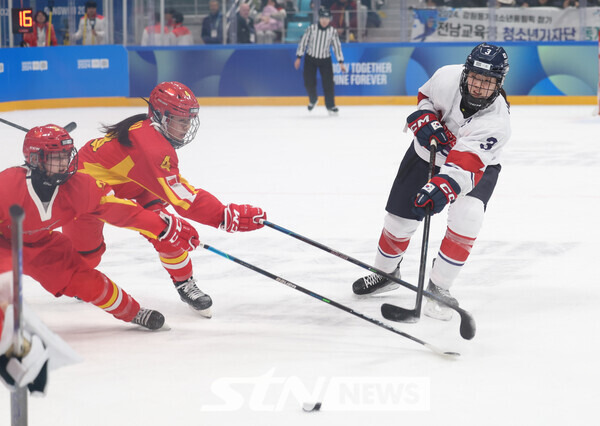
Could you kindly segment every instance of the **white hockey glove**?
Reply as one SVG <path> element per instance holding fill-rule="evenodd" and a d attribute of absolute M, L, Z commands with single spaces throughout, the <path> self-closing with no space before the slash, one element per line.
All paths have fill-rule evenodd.
<path fill-rule="evenodd" d="M 31 334 L 27 331 L 23 331 L 24 346 L 26 347 L 26 354 L 22 357 L 15 357 L 11 352 L 10 347 L 12 343 L 13 331 L 13 319 L 12 306 L 9 306 L 5 314 L 5 319 L 0 342 L 0 350 L 2 350 L 0 357 L 0 379 L 11 391 L 16 387 L 22 387 L 27 386 L 33 396 L 42 395 L 44 394 L 47 382 L 47 369 L 49 353 L 45 345 L 39 337 Z"/>

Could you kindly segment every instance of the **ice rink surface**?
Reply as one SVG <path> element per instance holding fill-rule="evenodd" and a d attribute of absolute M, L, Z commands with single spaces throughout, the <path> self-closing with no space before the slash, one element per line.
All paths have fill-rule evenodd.
<path fill-rule="evenodd" d="M 592 266 L 596 262 L 600 197 L 598 178 L 600 121 L 589 106 L 513 106 L 512 115 L 513 136 L 506 147 L 500 179 L 472 254 L 452 290 L 462 307 L 474 315 L 478 333 L 471 342 L 460 338 L 458 316 L 445 323 L 424 317 L 418 324 L 388 323 L 441 348 L 462 353 L 458 360 L 447 360 L 414 343 L 200 248 L 192 254 L 198 285 L 214 299 L 212 320 L 201 318 L 181 302 L 151 246 L 135 232 L 107 226 L 105 235 L 108 249 L 99 268 L 145 306 L 162 311 L 172 330 L 152 333 L 119 321 L 94 307 L 66 298 L 55 299 L 29 278 L 24 279 L 25 300 L 49 326 L 85 359 L 82 363 L 51 372 L 46 398 L 29 399 L 29 424 L 49 426 L 162 425 L 366 425 L 393 424 L 434 425 L 597 425 L 599 390 L 600 287 Z M 371 264 L 381 229 L 387 195 L 411 136 L 402 132 L 405 118 L 414 108 L 402 106 L 340 107 L 340 117 L 329 118 L 321 105 L 309 115 L 304 107 L 201 107 L 201 127 L 194 143 L 178 151 L 181 173 L 192 185 L 210 191 L 224 203 L 250 203 L 265 208 L 270 221 Z M 367 271 L 270 228 L 246 234 L 230 234 L 198 224 L 201 241 L 379 320 L 383 302 L 413 306 L 415 293 L 403 288 L 368 300 L 355 298 L 350 284 Z M 100 134 L 99 127 L 141 112 L 144 108 L 90 108 L 14 111 L 0 116 L 24 126 L 77 121 L 78 127 L 72 134 L 78 147 Z M 1 125 L 1 168 L 22 164 L 23 132 Z M 416 285 L 422 228 L 418 229 L 402 264 L 403 279 Z M 434 258 L 445 230 L 445 213 L 432 218 L 429 259 Z M 9 392 L 0 386 L 0 425 L 9 424 Z M 300 403 L 318 399 L 324 403 L 319 413 L 304 413 Z"/>

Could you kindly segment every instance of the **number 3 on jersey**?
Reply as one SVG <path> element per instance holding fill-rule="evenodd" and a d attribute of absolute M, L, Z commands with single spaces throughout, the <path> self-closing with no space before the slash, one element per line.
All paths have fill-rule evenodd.
<path fill-rule="evenodd" d="M 491 137 L 487 139 L 486 143 L 480 144 L 480 148 L 483 150 L 491 150 L 492 148 L 498 141 L 496 138 L 492 137 Z"/>

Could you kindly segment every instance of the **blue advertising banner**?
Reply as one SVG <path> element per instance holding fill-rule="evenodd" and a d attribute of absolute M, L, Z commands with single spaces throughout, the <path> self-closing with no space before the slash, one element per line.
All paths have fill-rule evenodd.
<path fill-rule="evenodd" d="M 267 46 L 263 45 L 245 46 L 198 46 L 190 48 L 166 48 L 158 49 L 129 47 L 130 85 L 130 97 L 147 96 L 156 84 L 163 81 L 180 81 L 189 86 L 198 97 L 244 97 L 305 96 L 302 71 L 294 69 L 296 45 Z M 343 51 L 348 73 L 343 73 L 334 59 L 334 82 L 337 96 L 415 96 L 420 86 L 442 65 L 463 63 L 476 43 L 343 44 Z M 541 95 L 596 96 L 598 84 L 597 42 L 534 43 L 518 42 L 501 43 L 509 55 L 510 71 L 504 85 L 507 93 L 514 96 Z M 321 87 L 319 75 L 319 92 Z"/>
<path fill-rule="evenodd" d="M 81 97 L 109 97 L 120 96 L 124 97 L 129 95 L 129 86 L 127 52 L 122 46 L 55 46 L 57 47 L 11 48 L 0 49 L 0 101 Z"/>
<path fill-rule="evenodd" d="M 212 46 L 175 47 L 155 49 L 148 47 L 124 47 L 116 45 L 94 46 L 61 46 L 53 47 L 0 49 L 0 102 L 17 100 L 108 97 L 132 97 L 147 96 L 156 84 L 163 81 L 181 81 L 190 87 L 198 97 L 289 97 L 306 96 L 301 69 L 294 69 L 295 45 Z M 415 96 L 420 86 L 441 66 L 463 62 L 475 43 L 361 44 L 343 44 L 343 50 L 348 73 L 343 73 L 334 59 L 334 82 L 337 96 Z M 502 43 L 509 56 L 510 70 L 504 86 L 509 96 L 596 96 L 598 85 L 598 45 L 594 42 L 527 43 Z M 321 94 L 320 80 L 318 89 Z"/>

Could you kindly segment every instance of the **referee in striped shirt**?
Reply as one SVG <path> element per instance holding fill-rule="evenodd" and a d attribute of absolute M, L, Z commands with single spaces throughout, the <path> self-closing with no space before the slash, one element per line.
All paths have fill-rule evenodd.
<path fill-rule="evenodd" d="M 329 26 L 331 19 L 331 13 L 328 9 L 322 8 L 319 11 L 319 23 L 310 25 L 304 34 L 301 39 L 296 53 L 297 57 L 294 65 L 296 69 L 299 69 L 302 57 L 306 52 L 304 63 L 304 69 L 303 74 L 305 87 L 309 97 L 308 111 L 312 111 L 316 105 L 318 100 L 317 91 L 317 81 L 316 74 L 318 68 L 321 75 L 326 107 L 330 115 L 338 115 L 338 109 L 335 105 L 333 70 L 331 56 L 331 47 L 333 47 L 334 52 L 342 71 L 346 73 L 346 68 L 343 62 L 343 55 L 339 37 L 336 29 Z"/>

